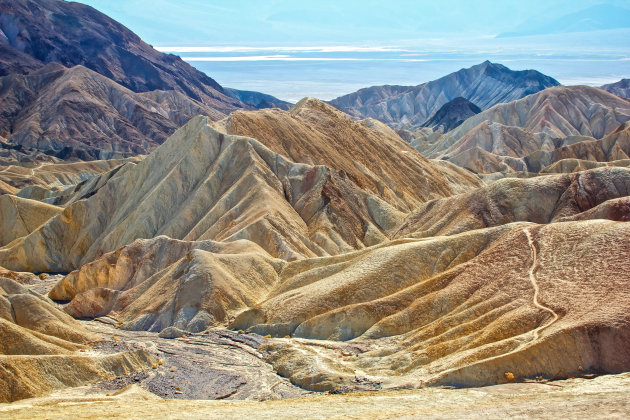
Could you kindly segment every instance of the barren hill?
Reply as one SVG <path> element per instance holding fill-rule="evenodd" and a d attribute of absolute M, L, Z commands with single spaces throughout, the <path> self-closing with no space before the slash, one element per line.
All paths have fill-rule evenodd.
<path fill-rule="evenodd" d="M 38 280 L 34 275 L 27 273 L 16 273 L 0 269 L 0 352 L 0 402 L 4 403 L 45 394 L 59 388 L 80 386 L 102 380 L 110 379 L 126 372 L 134 372 L 146 369 L 156 362 L 152 356 L 143 351 L 129 351 L 110 354 L 92 355 L 85 354 L 86 344 L 100 340 L 100 338 L 86 330 L 82 325 L 60 310 L 49 299 L 29 290 L 22 282 L 33 283 Z"/>
<path fill-rule="evenodd" d="M 416 133 L 421 139 L 411 138 L 414 147 L 429 157 L 441 157 L 476 173 L 511 172 L 525 171 L 537 173 L 553 163 L 563 159 L 575 159 L 594 162 L 607 162 L 620 161 L 620 167 L 627 158 L 625 141 L 621 140 L 618 145 L 615 138 L 628 127 L 623 124 L 630 119 L 630 102 L 599 89 L 582 86 L 555 87 L 510 103 L 498 105 L 470 118 L 457 128 L 441 136 L 428 137 L 422 133 Z M 584 166 L 584 170 L 596 166 Z M 603 139 L 607 134 L 612 137 Z"/>
<path fill-rule="evenodd" d="M 64 279 L 50 296 L 72 300 L 67 310 L 76 316 L 95 316 L 111 312 L 123 321 L 122 328 L 158 331 L 172 325 L 198 332 L 236 317 L 229 327 L 277 337 L 260 349 L 278 372 L 299 386 L 318 391 L 347 386 L 368 387 L 378 385 L 385 388 L 419 383 L 475 386 L 507 381 L 504 375 L 508 371 L 519 377 L 575 375 L 582 371 L 621 372 L 630 368 L 628 354 L 623 350 L 630 341 L 630 324 L 625 279 L 615 274 L 629 270 L 627 259 L 618 257 L 628 252 L 628 223 L 598 220 L 540 225 L 522 223 L 427 239 L 402 239 L 343 255 L 285 263 L 259 254 L 230 254 L 193 249 L 176 263 L 131 277 L 125 273 L 161 248 L 149 242 L 135 243 L 86 266 Z M 609 304 L 609 290 L 619 290 L 614 306 Z M 362 382 L 356 383 L 357 371 L 362 372 Z"/>
<path fill-rule="evenodd" d="M 500 180 L 471 192 L 429 202 L 422 205 L 406 219 L 395 236 L 399 238 L 410 237 L 428 237 L 453 234 L 520 221 L 525 221 L 543 224 L 560 221 L 564 219 L 592 209 L 610 200 L 630 196 L 630 168 L 610 168 L 606 167 L 570 174 L 557 174 L 526 179 L 508 178 Z M 626 215 L 620 214 L 613 220 L 625 220 Z"/>
<path fill-rule="evenodd" d="M 590 136 L 596 138 L 601 138 L 615 130 L 623 123 L 630 120 L 630 101 L 611 94 L 600 89 L 584 86 L 573 86 L 569 87 L 554 87 L 513 102 L 497 105 L 470 118 L 423 151 L 429 156 L 449 155 L 477 145 L 496 154 L 523 158 L 522 151 L 528 150 L 532 152 L 543 147 L 545 143 L 549 144 L 553 138 L 562 138 L 568 136 Z M 509 138 L 505 139 L 507 133 L 511 134 L 511 130 L 516 130 L 515 141 L 521 149 L 511 148 Z M 524 144 L 518 144 L 523 137 L 522 130 L 529 134 L 530 141 Z"/>
<path fill-rule="evenodd" d="M 76 66 L 68 69 L 54 62 L 28 75 L 11 75 L 0 78 L 0 134 L 10 143 L 58 154 L 70 154 L 69 150 L 83 153 L 82 157 L 95 159 L 118 158 L 133 154 L 145 154 L 160 144 L 178 128 L 195 115 L 207 115 L 214 119 L 220 118 L 223 114 L 176 91 L 155 91 L 143 93 L 136 93 L 83 66 Z"/>
<path fill-rule="evenodd" d="M 377 121 L 354 122 L 330 105 L 312 98 L 304 98 L 289 112 L 277 110 L 239 111 L 217 124 L 231 134 L 247 136 L 257 139 L 271 149 L 295 162 L 326 166 L 345 174 L 360 186 L 377 195 L 400 210 L 405 211 L 412 209 L 419 203 L 436 196 L 447 196 L 480 185 L 479 180 L 454 166 L 438 167 L 419 154 L 388 127 Z"/>
<path fill-rule="evenodd" d="M 479 180 L 464 171 L 448 167 L 443 172 L 412 149 L 396 150 L 404 142 L 394 134 L 390 140 L 377 136 L 373 130 L 351 121 L 327 105 L 315 101 L 302 103 L 292 114 L 280 114 L 283 118 L 294 119 L 301 115 L 304 120 L 321 118 L 321 108 L 339 120 L 338 128 L 356 128 L 354 137 L 343 138 L 337 131 L 337 137 L 313 136 L 313 144 L 328 150 L 342 149 L 344 143 L 355 150 L 370 151 L 397 160 L 396 169 L 374 173 L 366 166 L 349 167 L 355 162 L 348 154 L 343 161 L 331 159 L 331 166 L 293 162 L 254 139 L 227 134 L 214 130 L 207 118 L 196 117 L 144 160 L 135 165 L 131 163 L 101 176 L 105 182 L 94 181 L 99 188 L 90 192 L 86 199 L 74 202 L 38 230 L 0 250 L 0 266 L 35 271 L 70 271 L 106 252 L 112 251 L 137 239 L 166 235 L 176 239 L 233 241 L 239 239 L 252 240 L 274 257 L 291 259 L 341 253 L 387 240 L 390 233 L 400 222 L 412 205 L 435 197 L 452 195 L 457 190 L 468 190 L 480 184 Z M 261 131 L 259 135 L 275 146 L 278 139 Z M 287 128 L 277 122 L 269 127 L 280 130 Z M 260 116 L 283 111 L 261 111 Z"/>
<path fill-rule="evenodd" d="M 60 0 L 0 0 L 0 76 L 5 76 L 0 85 L 1 98 L 0 135 L 9 143 L 37 148 L 52 154 L 72 155 L 85 160 L 146 153 L 195 115 L 206 115 L 215 121 L 235 110 L 274 106 L 289 107 L 288 103 L 261 93 L 231 89 L 227 91 L 214 80 L 174 55 L 159 52 L 124 26 L 87 5 Z"/>

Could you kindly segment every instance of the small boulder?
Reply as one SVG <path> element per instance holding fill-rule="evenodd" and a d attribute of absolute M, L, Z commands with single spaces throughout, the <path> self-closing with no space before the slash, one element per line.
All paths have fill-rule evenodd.
<path fill-rule="evenodd" d="M 185 335 L 185 331 L 182 330 L 176 327 L 171 326 L 162 330 L 158 335 L 160 338 L 169 339 L 173 339 L 181 337 Z"/>

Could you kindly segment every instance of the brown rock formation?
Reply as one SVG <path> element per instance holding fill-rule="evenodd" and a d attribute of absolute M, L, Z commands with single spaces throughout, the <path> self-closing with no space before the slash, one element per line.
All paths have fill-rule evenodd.
<path fill-rule="evenodd" d="M 214 119 L 222 118 L 223 114 L 204 104 L 175 91 L 155 91 L 143 93 L 136 93 L 83 66 L 76 66 L 68 69 L 55 62 L 27 75 L 11 75 L 0 78 L 0 133 L 10 143 L 45 151 L 63 157 L 71 153 L 78 153 L 83 159 L 97 159 L 125 157 L 131 154 L 147 153 L 161 143 L 179 127 L 196 115 L 207 115 Z"/>
<path fill-rule="evenodd" d="M 504 372 L 513 372 L 516 377 L 567 376 L 581 371 L 620 372 L 630 368 L 630 356 L 626 350 L 630 339 L 626 278 L 617 275 L 628 270 L 628 259 L 621 257 L 629 252 L 628 223 L 599 221 L 556 223 L 545 226 L 521 224 L 420 241 L 407 240 L 353 254 L 316 261 L 292 262 L 283 272 L 284 280 L 265 301 L 236 319 L 232 326 L 274 335 L 352 341 L 338 344 L 296 340 L 278 340 L 268 347 L 269 359 L 277 370 L 301 386 L 322 390 L 353 382 L 357 369 L 364 373 L 368 380 L 398 383 L 423 381 L 434 384 L 465 385 L 483 385 L 506 381 Z M 612 305 L 609 296 L 611 290 L 619 291 Z"/>
<path fill-rule="evenodd" d="M 135 158 L 71 162 L 36 163 L 27 165 L 21 164 L 15 164 L 0 168 L 0 180 L 13 187 L 25 198 L 30 198 L 41 200 L 55 193 L 55 189 L 62 188 L 82 183 L 96 176 L 112 170 L 128 162 L 139 162 L 140 156 Z"/>
<path fill-rule="evenodd" d="M 605 166 L 625 165 L 623 161 L 628 158 L 628 125 L 625 121 L 630 117 L 630 102 L 596 89 L 582 86 L 552 88 L 511 103 L 501 104 L 468 119 L 459 127 L 444 135 L 417 131 L 404 133 L 411 145 L 428 156 L 446 159 L 477 174 L 544 173 L 571 172 Z M 592 162 L 610 162 L 607 165 L 596 164 Z M 555 163 L 563 160 L 570 160 L 557 165 Z"/>
<path fill-rule="evenodd" d="M 192 329 L 204 327 L 204 322 L 226 323 L 242 308 L 249 307 L 230 322 L 230 327 L 279 337 L 261 349 L 277 371 L 297 385 L 314 390 L 328 390 L 342 386 L 352 386 L 360 370 L 366 383 L 380 383 L 384 387 L 395 387 L 407 382 L 475 386 L 507 381 L 503 373 L 512 371 L 516 378 L 563 377 L 584 372 L 621 372 L 630 369 L 630 358 L 625 350 L 630 342 L 629 301 L 622 273 L 628 271 L 630 223 L 591 220 L 540 225 L 520 223 L 427 239 L 403 239 L 339 256 L 276 263 L 260 254 L 218 254 L 196 249 L 139 284 L 143 276 L 107 274 L 131 272 L 138 262 L 148 260 L 158 248 L 149 241 L 136 243 L 117 254 L 108 255 L 63 280 L 55 289 L 62 293 L 75 292 L 69 311 L 90 309 L 113 296 L 115 314 L 125 321 L 123 328 L 161 329 L 170 323 Z M 111 280 L 127 282 L 121 292 Z M 616 290 L 615 302 L 611 305 L 609 292 Z M 225 310 L 225 317 L 207 317 Z"/>
<path fill-rule="evenodd" d="M 256 122 L 249 127 L 260 127 L 258 135 L 273 148 L 285 151 L 299 162 L 311 153 L 313 164 L 326 163 L 336 169 L 293 162 L 255 140 L 221 133 L 211 127 L 208 120 L 200 117 L 194 119 L 138 165 L 127 164 L 114 174 L 102 175 L 108 179 L 98 190 L 91 189 L 88 199 L 74 202 L 58 217 L 52 219 L 38 231 L 0 251 L 0 259 L 6 267 L 42 271 L 70 271 L 106 252 L 114 250 L 139 238 L 150 238 L 162 234 L 179 239 L 232 241 L 238 239 L 248 239 L 258 244 L 273 256 L 288 259 L 341 253 L 382 242 L 399 224 L 407 211 L 416 204 L 433 197 L 449 195 L 480 184 L 477 178 L 451 166 L 436 166 L 411 149 L 395 150 L 405 143 L 392 132 L 385 138 L 381 132 L 351 121 L 329 106 L 314 100 L 307 100 L 297 106 L 292 114 L 276 110 L 264 111 L 242 115 L 245 121 Z M 309 143 L 290 142 L 301 135 L 300 129 L 312 139 Z M 373 160 L 376 156 L 389 166 L 380 170 Z M 224 122 L 229 131 L 242 116 Z M 285 132 L 294 133 L 294 137 L 282 137 Z M 348 155 L 338 153 L 342 149 L 348 150 Z M 291 124 L 296 119 L 306 122 Z M 101 214 L 96 218 L 86 215 Z"/>
<path fill-rule="evenodd" d="M 194 332 L 203 331 L 212 326 L 225 325 L 238 313 L 262 300 L 273 286 L 286 262 L 271 258 L 259 247 L 251 242 L 242 240 L 230 243 L 220 243 L 212 241 L 192 242 L 179 241 L 162 236 L 152 239 L 135 241 L 131 244 L 86 265 L 68 275 L 54 287 L 49 296 L 56 300 L 71 300 L 65 311 L 77 318 L 102 316 L 110 314 L 123 321 L 122 328 L 159 332 L 171 326 Z"/>
<path fill-rule="evenodd" d="M 312 98 L 304 98 L 289 112 L 277 110 L 267 110 L 252 112 L 235 112 L 225 120 L 218 123 L 228 133 L 256 138 L 272 150 L 296 162 L 314 165 L 325 165 L 348 176 L 362 188 L 368 190 L 402 211 L 408 211 L 420 203 L 437 196 L 446 196 L 481 185 L 476 177 L 451 167 L 437 167 L 419 154 L 388 127 L 377 121 L 354 122 L 326 103 Z"/>

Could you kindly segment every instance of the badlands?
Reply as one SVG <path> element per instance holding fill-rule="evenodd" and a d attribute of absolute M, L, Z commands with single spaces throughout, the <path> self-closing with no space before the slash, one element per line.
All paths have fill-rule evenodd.
<path fill-rule="evenodd" d="M 427 160 L 386 126 L 371 120 L 355 122 L 322 101 L 305 99 L 289 111 L 273 110 L 238 112 L 219 122 L 196 116 L 143 160 L 124 163 L 54 197 L 60 205 L 3 194 L 4 245 L 0 250 L 0 265 L 6 269 L 4 291 L 6 330 L 14 344 L 4 349 L 3 401 L 42 395 L 51 390 L 117 377 L 120 386 L 138 382 L 161 396 L 197 398 L 216 396 L 265 399 L 322 391 L 345 392 L 446 386 L 465 387 L 586 377 L 627 371 L 630 364 L 630 290 L 627 285 L 630 268 L 630 169 L 616 166 L 526 178 L 507 178 L 485 185 L 478 177 L 448 162 Z M 200 352 L 199 363 L 219 363 L 211 347 L 231 347 L 220 359 L 255 367 L 271 376 L 255 386 L 257 372 L 218 370 L 213 383 L 201 388 L 180 380 L 205 375 L 171 356 Z M 68 360 L 76 360 L 71 382 L 54 369 L 67 370 Z M 26 273 L 68 273 L 47 278 Z M 262 140 L 241 136 L 256 130 Z M 33 289 L 38 285 L 49 293 L 46 298 Z M 335 139 L 331 127 L 344 136 Z"/>
<path fill-rule="evenodd" d="M 507 416 L 622 418 L 630 414 L 630 106 L 625 82 L 601 87 L 565 86 L 535 70 L 514 71 L 489 61 L 418 86 L 376 86 L 326 102 L 308 97 L 293 105 L 264 94 L 226 88 L 175 56 L 159 53 L 128 29 L 87 5 L 57 0 L 0 0 L 0 417 L 23 418 L 80 417 L 285 417 L 456 418 Z M 77 26 L 90 36 L 90 42 L 77 42 Z"/>

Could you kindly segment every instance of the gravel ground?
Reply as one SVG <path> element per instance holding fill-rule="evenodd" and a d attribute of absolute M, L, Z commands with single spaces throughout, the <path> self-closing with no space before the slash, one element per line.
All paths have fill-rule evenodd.
<path fill-rule="evenodd" d="M 291 384 L 288 380 L 277 375 L 269 364 L 264 361 L 257 348 L 267 340 L 257 334 L 244 334 L 222 329 L 209 330 L 204 334 L 190 334 L 174 339 L 159 338 L 157 334 L 141 331 L 127 331 L 115 328 L 117 322 L 110 318 L 103 318 L 98 321 L 83 321 L 86 328 L 104 337 L 105 341 L 94 344 L 92 351 L 100 353 L 113 353 L 127 350 L 142 349 L 153 353 L 161 361 L 150 372 L 127 375 L 93 385 L 93 392 L 100 392 L 104 390 L 117 390 L 134 383 L 162 398 L 175 399 L 240 399 L 263 400 L 304 396 L 311 393 Z"/>
<path fill-rule="evenodd" d="M 332 418 L 355 419 L 465 419 L 486 418 L 589 419 L 630 419 L 630 374 L 600 376 L 594 379 L 573 379 L 555 382 L 553 386 L 535 383 L 514 383 L 481 388 L 451 389 L 431 388 L 403 391 L 362 392 L 339 395 L 320 394 L 299 398 L 263 401 L 190 401 L 159 399 L 152 394 L 133 386 L 116 395 L 84 396 L 67 390 L 48 397 L 20 401 L 10 404 L 0 404 L 0 418 L 24 419 L 83 418 L 95 419 L 130 418 L 157 418 L 180 419 L 196 418 L 213 419 L 313 419 Z"/>

